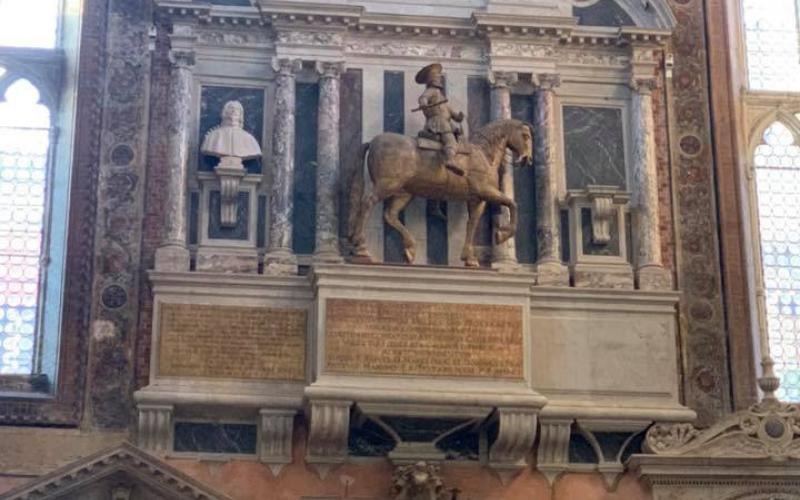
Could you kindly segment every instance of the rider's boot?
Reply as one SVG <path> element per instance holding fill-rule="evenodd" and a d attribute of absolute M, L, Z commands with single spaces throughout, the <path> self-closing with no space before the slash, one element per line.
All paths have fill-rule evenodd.
<path fill-rule="evenodd" d="M 465 171 L 456 164 L 456 155 L 457 155 L 455 146 L 445 146 L 444 150 L 446 159 L 445 160 L 445 166 L 450 170 L 460 176 L 465 176 Z"/>

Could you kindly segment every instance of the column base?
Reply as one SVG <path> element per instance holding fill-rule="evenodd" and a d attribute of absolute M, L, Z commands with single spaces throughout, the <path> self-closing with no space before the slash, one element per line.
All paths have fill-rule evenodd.
<path fill-rule="evenodd" d="M 268 251 L 264 258 L 264 274 L 273 275 L 296 275 L 298 271 L 297 258 L 290 250 L 282 248 Z"/>
<path fill-rule="evenodd" d="M 656 290 L 660 291 L 667 290 L 672 290 L 674 286 L 672 271 L 660 266 L 645 266 L 637 269 L 637 288 L 641 290 Z"/>
<path fill-rule="evenodd" d="M 312 257 L 314 263 L 343 263 L 344 259 L 338 250 L 333 248 L 325 248 L 319 251 L 315 251 Z"/>
<path fill-rule="evenodd" d="M 537 263 L 536 269 L 537 275 L 537 279 L 536 284 L 539 286 L 569 286 L 569 270 L 567 266 L 556 260 L 548 260 Z"/>
<path fill-rule="evenodd" d="M 167 245 L 157 248 L 155 254 L 155 271 L 189 272 L 190 268 L 190 252 L 186 247 L 178 245 Z"/>
<path fill-rule="evenodd" d="M 252 250 L 240 250 L 228 248 L 210 248 L 202 247 L 197 251 L 196 264 L 196 270 L 206 272 L 237 273 L 258 273 L 258 256 L 256 252 Z"/>

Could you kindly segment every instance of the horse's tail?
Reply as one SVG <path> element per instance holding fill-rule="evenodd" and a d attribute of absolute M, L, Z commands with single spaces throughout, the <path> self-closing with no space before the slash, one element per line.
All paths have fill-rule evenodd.
<path fill-rule="evenodd" d="M 365 157 L 370 147 L 370 143 L 364 143 L 360 148 L 350 184 L 348 222 L 348 237 L 352 240 L 357 229 L 357 225 L 361 215 L 362 201 L 364 194 L 365 187 L 364 168 Z"/>

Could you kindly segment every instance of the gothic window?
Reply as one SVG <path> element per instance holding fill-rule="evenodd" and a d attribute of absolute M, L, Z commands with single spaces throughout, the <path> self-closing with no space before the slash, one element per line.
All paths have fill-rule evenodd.
<path fill-rule="evenodd" d="M 54 133 L 60 74 L 52 69 L 60 67 L 62 57 L 59 51 L 59 18 L 62 7 L 61 0 L 0 0 L 0 375 L 23 375 L 45 374 L 50 382 L 54 378 L 61 302 L 60 280 L 63 254 L 68 173 L 56 172 Z"/>
<path fill-rule="evenodd" d="M 743 0 L 743 12 L 746 40 L 746 53 L 749 76 L 749 85 L 752 90 L 783 91 L 800 91 L 800 51 L 796 0 Z"/>
<path fill-rule="evenodd" d="M 761 144 L 755 149 L 755 174 L 761 247 L 762 266 L 769 350 L 775 363 L 775 369 L 782 382 L 778 395 L 782 399 L 788 401 L 800 401 L 800 209 L 800 149 L 790 129 L 781 122 L 775 122 L 765 131 Z"/>

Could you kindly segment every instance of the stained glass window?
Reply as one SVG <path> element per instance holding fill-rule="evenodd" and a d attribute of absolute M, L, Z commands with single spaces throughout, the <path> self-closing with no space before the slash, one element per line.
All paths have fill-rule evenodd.
<path fill-rule="evenodd" d="M 49 110 L 38 103 L 40 94 L 30 82 L 21 78 L 9 86 L 0 105 L 0 374 L 32 374 L 37 330 L 44 213 L 47 165 L 50 130 Z"/>
<path fill-rule="evenodd" d="M 800 91 L 800 51 L 796 0 L 743 0 L 743 10 L 746 39 L 746 49 L 750 88 L 754 90 L 785 91 Z"/>
<path fill-rule="evenodd" d="M 755 164 L 767 321 L 770 354 L 775 362 L 775 370 L 781 381 L 778 397 L 786 401 L 800 401 L 800 147 L 795 142 L 794 136 L 784 124 L 776 122 L 767 129 L 763 137 L 763 142 L 755 152 Z"/>
<path fill-rule="evenodd" d="M 0 0 L 0 46 L 47 48 L 52 48 L 56 47 L 59 9 L 60 0 Z"/>

